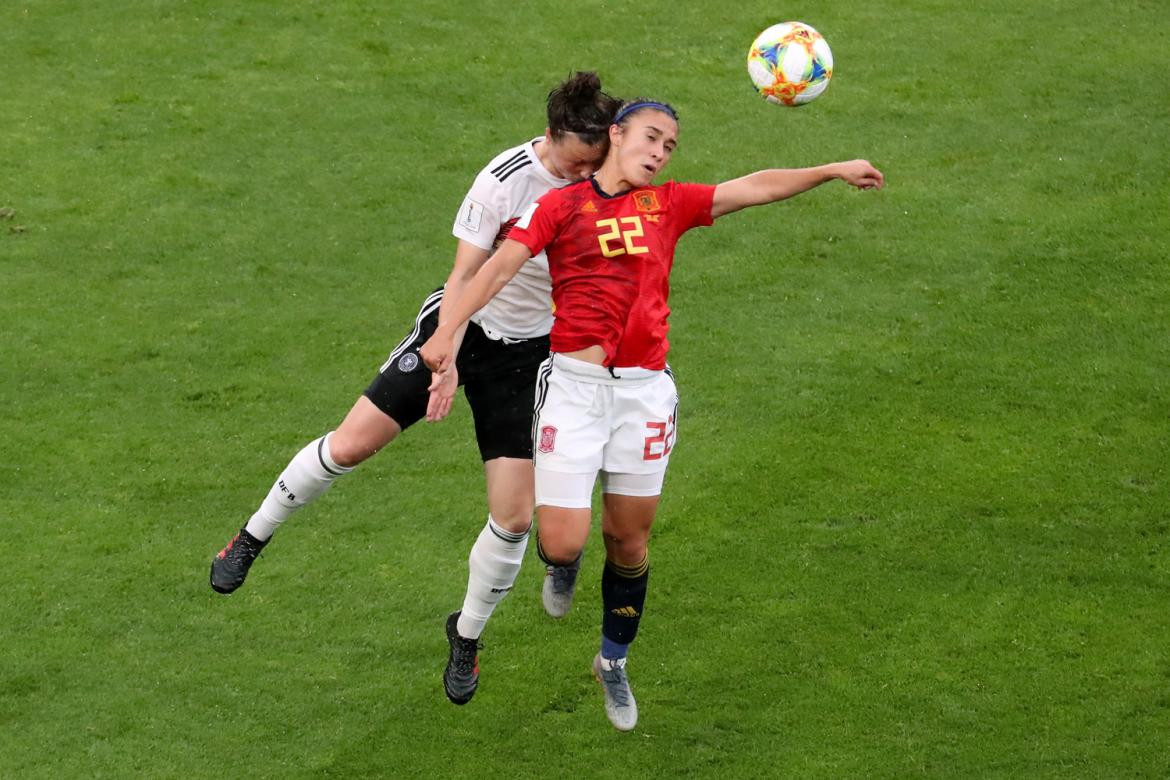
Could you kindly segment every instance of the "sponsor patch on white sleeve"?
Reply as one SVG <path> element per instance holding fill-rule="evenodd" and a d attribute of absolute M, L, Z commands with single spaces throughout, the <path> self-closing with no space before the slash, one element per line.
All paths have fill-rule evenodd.
<path fill-rule="evenodd" d="M 459 217 L 459 225 L 471 232 L 475 233 L 479 232 L 485 207 L 482 203 L 467 197 L 462 205 Z"/>
<path fill-rule="evenodd" d="M 533 202 L 524 212 L 519 218 L 516 223 L 516 227 L 523 229 L 527 229 L 531 220 L 539 205 L 539 202 Z"/>

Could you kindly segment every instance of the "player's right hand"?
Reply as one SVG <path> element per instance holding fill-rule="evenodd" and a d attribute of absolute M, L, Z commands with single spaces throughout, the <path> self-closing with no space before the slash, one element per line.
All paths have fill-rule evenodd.
<path fill-rule="evenodd" d="M 431 371 L 437 373 L 442 373 L 451 361 L 451 356 L 454 351 L 453 338 L 440 327 L 424 344 L 420 350 L 420 355 L 424 362 Z"/>

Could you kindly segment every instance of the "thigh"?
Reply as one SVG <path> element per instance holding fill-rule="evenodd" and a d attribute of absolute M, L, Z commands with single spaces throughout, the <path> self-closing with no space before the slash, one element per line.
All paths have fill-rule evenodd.
<path fill-rule="evenodd" d="M 601 472 L 601 489 L 603 494 L 642 497 L 656 497 L 661 494 L 665 475 L 665 470 L 658 470 L 647 473 L 619 473 L 605 471 Z"/>
<path fill-rule="evenodd" d="M 590 484 L 602 465 L 602 455 L 609 437 L 608 395 L 610 387 L 576 380 L 557 370 L 550 359 L 541 365 L 537 382 L 532 434 L 535 449 L 534 460 L 538 476 L 538 495 L 540 491 L 540 472 L 545 471 L 589 476 Z"/>
<path fill-rule="evenodd" d="M 532 459 L 500 457 L 484 461 L 489 510 L 496 523 L 511 532 L 524 532 L 530 525 L 535 500 L 534 489 L 534 472 Z"/>
<path fill-rule="evenodd" d="M 390 354 L 374 379 L 363 394 L 375 407 L 388 416 L 403 430 L 416 422 L 425 415 L 429 394 L 428 390 L 432 375 L 422 362 L 417 352 L 434 331 L 437 325 L 439 307 L 442 297 L 442 290 L 437 290 L 425 299 L 415 320 L 414 327 Z"/>
<path fill-rule="evenodd" d="M 652 382 L 632 387 L 616 387 L 613 403 L 613 428 L 609 442 L 605 449 L 602 467 L 604 471 L 617 474 L 644 474 L 664 472 L 676 442 L 678 395 L 672 376 L 665 372 Z"/>
<path fill-rule="evenodd" d="M 535 469 L 535 502 L 538 507 L 548 506 L 561 508 L 590 510 L 592 505 L 592 496 L 597 472 L 572 473 L 545 469 L 537 465 Z"/>
<path fill-rule="evenodd" d="M 538 370 L 541 364 L 548 356 L 548 339 L 544 338 L 509 344 L 488 339 L 476 324 L 471 324 L 460 357 L 460 375 L 464 382 L 465 394 L 472 411 L 481 458 L 486 462 L 497 458 L 531 459 L 533 455 L 532 426 L 533 406 Z"/>

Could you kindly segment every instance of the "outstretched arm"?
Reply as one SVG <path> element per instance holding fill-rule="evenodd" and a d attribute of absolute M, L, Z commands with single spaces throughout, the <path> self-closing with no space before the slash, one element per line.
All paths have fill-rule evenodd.
<path fill-rule="evenodd" d="M 748 207 L 770 203 L 790 198 L 834 179 L 841 179 L 860 189 L 879 189 L 884 183 L 884 176 L 866 160 L 854 160 L 801 169 L 774 169 L 761 171 L 719 184 L 715 189 L 711 213 L 713 219 Z"/>
<path fill-rule="evenodd" d="M 493 296 L 507 284 L 532 255 L 529 249 L 518 241 L 506 239 L 497 250 L 466 285 L 446 317 L 420 351 L 421 356 L 431 371 L 442 372 L 455 359 L 454 338 L 457 331 L 464 326 L 471 316 L 489 302 Z"/>
<path fill-rule="evenodd" d="M 444 293 L 439 312 L 439 325 L 446 321 L 463 289 L 490 256 L 490 250 L 481 248 L 461 238 L 458 242 L 453 268 L 444 286 Z M 458 385 L 458 375 L 453 359 L 446 371 L 432 373 L 426 417 L 427 422 L 435 422 L 444 419 L 450 411 Z M 453 355 L 457 355 L 466 329 L 465 324 L 455 332 L 453 342 Z"/>

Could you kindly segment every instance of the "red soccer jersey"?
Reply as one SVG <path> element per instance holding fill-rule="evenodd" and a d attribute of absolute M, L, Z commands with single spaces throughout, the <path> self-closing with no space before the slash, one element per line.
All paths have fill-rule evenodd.
<path fill-rule="evenodd" d="M 551 351 L 566 353 L 600 344 L 605 349 L 607 366 L 664 369 L 667 351 L 669 276 L 678 239 L 691 228 L 710 225 L 714 186 L 672 182 L 633 190 L 614 196 L 605 195 L 591 179 L 544 194 L 520 219 L 507 237 L 525 245 L 534 255 L 545 249 L 548 255 L 555 315 L 551 336 Z"/>

